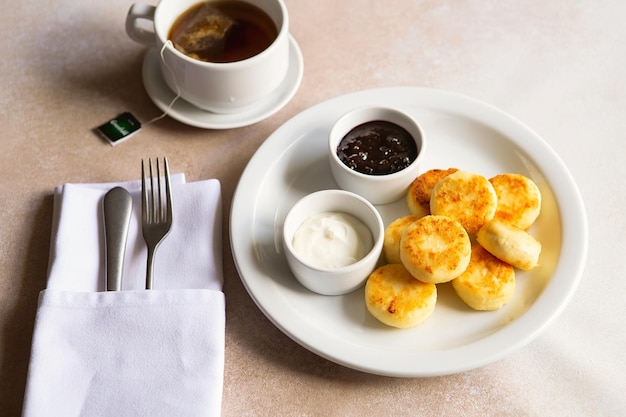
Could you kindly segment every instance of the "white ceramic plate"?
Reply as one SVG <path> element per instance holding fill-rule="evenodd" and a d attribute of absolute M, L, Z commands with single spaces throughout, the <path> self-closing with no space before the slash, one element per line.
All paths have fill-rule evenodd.
<path fill-rule="evenodd" d="M 316 354 L 348 367 L 375 374 L 404 377 L 434 376 L 455 373 L 483 366 L 501 358 L 536 338 L 564 309 L 578 286 L 586 258 L 588 235 L 586 215 L 579 191 L 565 165 L 545 141 L 518 120 L 491 106 L 460 95 L 429 89 L 399 87 L 362 91 L 342 96 L 314 106 L 291 119 L 269 137 L 252 158 L 242 176 L 233 199 L 230 226 L 232 251 L 241 278 L 250 295 L 264 314 L 289 337 Z M 347 110 L 368 104 L 396 107 L 413 115 L 422 126 L 429 142 L 429 154 L 424 161 L 424 169 L 454 167 L 479 173 L 489 177 L 499 173 L 514 172 L 529 176 L 539 185 L 543 197 L 542 212 L 530 231 L 543 245 L 539 267 L 529 272 L 518 271 L 515 296 L 504 308 L 494 312 L 472 311 L 460 301 L 449 284 L 438 285 L 439 297 L 434 313 L 425 324 L 411 329 L 401 330 L 384 326 L 370 316 L 365 307 L 363 288 L 345 296 L 321 296 L 304 289 L 289 272 L 282 250 L 280 236 L 283 219 L 293 203 L 306 194 L 320 189 L 337 188 L 330 174 L 326 155 L 327 135 L 333 122 Z M 395 218 L 408 213 L 403 200 L 378 207 L 386 225 Z"/>
<path fill-rule="evenodd" d="M 256 123 L 269 117 L 277 112 L 285 106 L 295 94 L 301 83 L 303 75 L 303 57 L 300 49 L 294 38 L 290 35 L 290 61 L 287 74 L 279 87 L 266 98 L 252 108 L 238 113 L 228 114 L 219 114 L 203 110 L 182 99 L 176 100 L 170 109 L 170 104 L 176 95 L 167 85 L 161 74 L 159 51 L 153 48 L 149 49 L 144 58 L 142 69 L 142 75 L 145 88 L 148 94 L 157 107 L 166 112 L 174 119 L 191 126 L 208 129 L 228 129 L 246 126 Z"/>

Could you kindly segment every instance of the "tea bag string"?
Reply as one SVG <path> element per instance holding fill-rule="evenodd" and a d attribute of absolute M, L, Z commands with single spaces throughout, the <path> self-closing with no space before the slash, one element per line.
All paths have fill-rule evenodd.
<path fill-rule="evenodd" d="M 167 63 L 164 58 L 164 52 L 167 46 L 170 45 L 173 47 L 171 40 L 167 40 L 163 45 L 160 51 L 160 57 L 165 67 L 169 72 L 172 77 L 174 84 L 176 88 L 176 95 L 169 104 L 168 106 L 162 114 L 156 117 L 145 123 L 145 125 L 151 124 L 165 117 L 171 109 L 175 103 L 180 97 L 180 90 L 177 83 L 176 79 L 175 74 L 171 68 Z"/>

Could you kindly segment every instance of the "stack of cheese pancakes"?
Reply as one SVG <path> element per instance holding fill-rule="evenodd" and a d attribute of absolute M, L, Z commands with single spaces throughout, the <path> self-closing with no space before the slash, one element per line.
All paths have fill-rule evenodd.
<path fill-rule="evenodd" d="M 479 174 L 451 168 L 429 170 L 415 179 L 409 188 L 406 199 L 410 214 L 393 221 L 385 231 L 384 253 L 387 264 L 378 268 L 368 278 L 365 289 L 365 300 L 368 311 L 385 325 L 401 328 L 412 327 L 424 322 L 433 312 L 437 299 L 437 284 L 450 282 L 456 293 L 467 305 L 476 310 L 497 310 L 510 301 L 515 289 L 515 269 L 528 270 L 536 267 L 542 245 L 527 232 L 540 213 L 541 195 L 533 180 L 519 174 L 501 174 L 489 179 Z"/>

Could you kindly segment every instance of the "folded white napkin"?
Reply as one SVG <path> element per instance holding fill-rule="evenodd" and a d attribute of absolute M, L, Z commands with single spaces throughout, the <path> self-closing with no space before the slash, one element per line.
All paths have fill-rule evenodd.
<path fill-rule="evenodd" d="M 173 225 L 170 233 L 157 250 L 154 271 L 154 290 L 145 291 L 146 251 L 141 232 L 141 181 L 104 184 L 67 184 L 56 189 L 50 264 L 47 288 L 41 292 L 33 337 L 31 357 L 22 416 L 220 416 L 223 390 L 225 302 L 223 291 L 221 228 L 221 189 L 217 179 L 186 184 L 183 174 L 172 175 Z M 102 198 L 108 190 L 119 184 L 132 193 L 134 206 L 129 229 L 122 287 L 124 291 L 104 292 L 104 264 Z"/>

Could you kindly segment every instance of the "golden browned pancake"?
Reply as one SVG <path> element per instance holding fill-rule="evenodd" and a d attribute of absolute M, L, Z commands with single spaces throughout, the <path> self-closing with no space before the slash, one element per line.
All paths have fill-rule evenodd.
<path fill-rule="evenodd" d="M 494 256 L 501 260 L 510 264 L 516 268 L 527 270 L 533 269 L 537 265 L 540 252 L 541 252 L 541 243 L 527 232 L 499 219 L 492 219 L 479 230 L 476 237 L 479 244 Z"/>
<path fill-rule="evenodd" d="M 408 208 L 411 214 L 417 215 L 421 217 L 430 214 L 430 203 L 431 193 L 434 187 L 440 180 L 453 173 L 459 170 L 456 168 L 450 168 L 445 170 L 441 169 L 432 169 L 425 172 L 418 176 L 411 184 L 408 189 L 406 200 Z"/>
<path fill-rule="evenodd" d="M 401 262 L 414 277 L 422 281 L 436 284 L 450 281 L 460 275 L 468 265 L 471 253 L 471 244 L 469 236 L 460 223 L 448 217 L 430 215 L 421 218 L 408 226 L 405 231 L 401 240 L 400 247 Z"/>
<path fill-rule="evenodd" d="M 464 171 L 457 171 L 438 182 L 433 189 L 431 196 L 430 205 L 431 214 L 446 216 L 459 221 L 469 234 L 474 234 L 488 221 L 492 219 L 495 214 L 497 206 L 497 198 L 494 188 L 488 180 L 481 175 Z"/>
<path fill-rule="evenodd" d="M 400 242 L 403 234 L 407 226 L 421 217 L 413 215 L 407 215 L 394 220 L 385 230 L 384 237 L 383 252 L 385 256 L 387 263 L 401 263 L 400 256 Z"/>
<path fill-rule="evenodd" d="M 539 215 L 541 207 L 541 194 L 536 184 L 531 180 L 523 175 L 508 173 L 495 176 L 489 180 L 494 188 L 498 201 L 495 217 L 507 222 L 520 229 L 528 229 L 533 223 Z"/>
<path fill-rule="evenodd" d="M 456 293 L 468 306 L 475 310 L 490 311 L 499 309 L 511 299 L 515 290 L 515 270 L 511 265 L 496 258 L 476 243 L 472 248 L 471 260 L 465 272 L 451 282 Z"/>
<path fill-rule="evenodd" d="M 389 326 L 400 328 L 408 328 L 421 324 L 429 318 L 435 308 L 437 297 L 437 290 L 435 285 L 421 282 L 415 279 L 401 264 L 387 264 L 373 271 L 368 278 L 365 287 L 365 301 L 367 309 L 376 319 Z"/>

